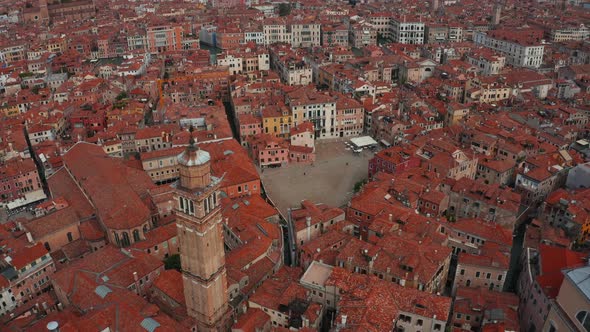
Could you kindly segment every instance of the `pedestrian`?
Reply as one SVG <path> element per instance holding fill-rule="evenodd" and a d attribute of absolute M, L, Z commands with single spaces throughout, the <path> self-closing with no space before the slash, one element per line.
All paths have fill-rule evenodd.
<path fill-rule="evenodd" d="M 304 177 L 306 174 L 306 172 L 304 172 Z"/>

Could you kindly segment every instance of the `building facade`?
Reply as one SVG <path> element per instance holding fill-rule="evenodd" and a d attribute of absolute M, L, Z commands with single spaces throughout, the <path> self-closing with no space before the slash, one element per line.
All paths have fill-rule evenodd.
<path fill-rule="evenodd" d="M 398 18 L 391 18 L 390 33 L 392 39 L 394 43 L 409 44 L 423 44 L 425 37 L 425 24 L 417 20 L 411 19 L 407 19 L 406 17 Z"/>
<path fill-rule="evenodd" d="M 518 67 L 522 67 L 539 68 L 543 62 L 544 46 L 540 44 L 528 44 L 494 37 L 484 32 L 475 32 L 473 38 L 475 44 L 481 45 L 499 52 L 506 56 L 506 63 Z"/>

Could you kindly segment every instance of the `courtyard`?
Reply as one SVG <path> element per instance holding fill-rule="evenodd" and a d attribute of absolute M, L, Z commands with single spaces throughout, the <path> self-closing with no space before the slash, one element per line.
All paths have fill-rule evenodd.
<path fill-rule="evenodd" d="M 294 208 L 299 207 L 299 202 L 306 199 L 310 200 L 316 203 L 324 203 L 328 205 L 340 207 L 345 205 L 353 195 L 353 188 L 356 183 L 367 178 L 368 170 L 368 162 L 372 157 L 374 153 L 368 150 L 363 150 L 360 154 L 355 154 L 350 150 L 346 150 L 345 139 L 316 140 L 316 162 L 312 165 L 289 164 L 288 166 L 280 168 L 269 168 L 261 171 L 261 179 L 267 194 L 282 214 L 286 216 L 288 208 Z"/>

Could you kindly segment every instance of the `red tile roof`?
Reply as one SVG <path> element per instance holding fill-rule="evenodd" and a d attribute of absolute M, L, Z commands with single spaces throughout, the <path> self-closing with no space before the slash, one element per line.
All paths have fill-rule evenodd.
<path fill-rule="evenodd" d="M 68 173 L 66 169 L 60 169 L 59 171 L 49 177 L 47 180 L 52 197 L 64 197 L 72 208 L 76 210 L 76 213 L 81 220 L 91 216 L 95 213 L 94 209 L 88 200 L 84 195 L 70 175 Z"/>
<path fill-rule="evenodd" d="M 12 259 L 11 263 L 13 267 L 17 270 L 21 269 L 27 265 L 49 253 L 42 243 L 37 243 L 37 244 L 30 246 L 25 247 L 18 250 L 10 255 Z"/>
<path fill-rule="evenodd" d="M 539 245 L 540 265 L 541 269 L 539 277 L 537 275 L 537 281 L 545 293 L 549 298 L 553 298 L 557 296 L 563 280 L 564 276 L 562 272 L 563 269 L 579 266 L 586 263 L 587 254 L 579 252 L 575 252 L 565 248 L 549 246 L 544 244 Z"/>
<path fill-rule="evenodd" d="M 143 278 L 150 273 L 163 267 L 163 263 L 155 257 L 136 250 L 129 251 L 124 249 L 119 249 L 109 245 L 102 249 L 94 252 L 83 259 L 76 261 L 65 267 L 54 275 L 54 279 L 61 289 L 68 293 L 73 292 L 76 286 L 75 279 L 82 274 L 87 274 L 92 275 L 92 279 L 95 279 L 97 275 L 102 276 L 106 276 L 108 281 L 103 282 L 114 287 L 121 287 L 126 288 L 135 282 L 133 273 L 136 271 L 139 278 Z"/>
<path fill-rule="evenodd" d="M 85 222 L 82 222 L 79 226 L 80 233 L 82 238 L 91 241 L 95 241 L 100 240 L 105 238 L 105 234 L 101 227 L 96 219 L 92 219 Z"/>
<path fill-rule="evenodd" d="M 151 210 L 141 198 L 147 194 L 147 189 L 155 186 L 147 174 L 143 171 L 127 167 L 120 160 L 108 157 L 102 148 L 93 144 L 77 143 L 64 157 L 66 166 L 72 176 L 89 197 L 97 210 L 100 221 L 109 229 L 126 230 L 136 227 L 141 227 L 150 220 Z"/>
<path fill-rule="evenodd" d="M 137 242 L 132 245 L 132 248 L 143 250 L 150 248 L 170 240 L 177 236 L 177 228 L 175 222 L 171 222 L 167 224 L 156 228 L 151 230 L 145 234 L 146 240 Z"/>
<path fill-rule="evenodd" d="M 459 287 L 456 292 L 455 299 L 453 305 L 453 314 L 460 313 L 464 315 L 470 315 L 473 317 L 483 315 L 485 311 L 497 310 L 501 310 L 504 318 L 502 322 L 506 325 L 507 329 L 515 331 L 519 329 L 519 322 L 517 310 L 519 303 L 519 299 L 517 295 L 513 293 L 491 291 L 485 288 L 480 288 Z"/>
<path fill-rule="evenodd" d="M 266 279 L 263 283 L 250 298 L 249 301 L 257 304 L 263 307 L 278 311 L 280 305 L 289 305 L 292 300 L 299 299 L 303 300 L 307 299 L 307 292 L 303 286 L 299 284 L 299 278 L 301 277 L 302 273 L 301 269 L 283 266 L 271 279 Z"/>
<path fill-rule="evenodd" d="M 270 324 L 270 317 L 265 313 L 261 310 L 256 308 L 249 308 L 247 312 L 242 315 L 239 319 L 232 327 L 232 329 L 238 329 L 244 332 L 257 332 L 259 329 L 268 324 Z"/>
<path fill-rule="evenodd" d="M 34 239 L 39 239 L 70 226 L 79 223 L 80 218 L 73 207 L 67 207 L 67 208 L 59 210 L 41 217 L 28 221 L 23 224 L 24 228 L 31 233 Z"/>
<path fill-rule="evenodd" d="M 160 290 L 178 303 L 184 307 L 185 305 L 185 300 L 183 282 L 181 273 L 175 270 L 165 270 L 156 278 L 154 282 L 152 287 L 156 288 Z"/>
<path fill-rule="evenodd" d="M 385 331 L 394 329 L 393 323 L 398 317 L 401 311 L 408 312 L 430 318 L 436 316 L 436 320 L 446 321 L 451 310 L 451 298 L 439 296 L 411 288 L 407 288 L 391 282 L 380 279 L 372 275 L 352 274 L 341 268 L 335 267 L 326 283 L 327 286 L 334 286 L 340 289 L 339 316 L 336 321 L 341 321 L 342 314 L 347 316 L 347 327 L 352 331 Z"/>

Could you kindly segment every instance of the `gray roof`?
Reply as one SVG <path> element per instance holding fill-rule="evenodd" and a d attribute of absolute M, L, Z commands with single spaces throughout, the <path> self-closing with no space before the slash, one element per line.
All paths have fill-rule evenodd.
<path fill-rule="evenodd" d="M 96 287 L 95 292 L 95 293 L 103 299 L 107 296 L 108 292 L 109 293 L 113 291 L 108 287 L 104 285 L 100 285 Z"/>
<path fill-rule="evenodd" d="M 154 332 L 156 328 L 160 326 L 160 325 L 157 321 L 152 318 L 145 318 L 141 323 L 140 325 L 146 330 L 150 332 Z"/>
<path fill-rule="evenodd" d="M 573 283 L 583 292 L 587 299 L 590 300 L 590 266 L 586 266 L 568 271 L 566 274 Z"/>
<path fill-rule="evenodd" d="M 183 152 L 177 157 L 177 161 L 182 165 L 191 166 L 202 165 L 210 161 L 210 154 L 206 151 L 198 149 L 193 154 L 188 151 Z"/>

